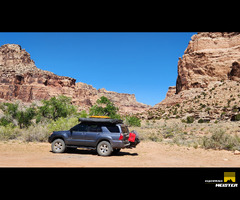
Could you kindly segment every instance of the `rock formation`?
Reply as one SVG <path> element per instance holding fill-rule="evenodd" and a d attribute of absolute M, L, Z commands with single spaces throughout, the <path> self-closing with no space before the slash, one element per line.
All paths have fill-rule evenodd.
<path fill-rule="evenodd" d="M 30 103 L 34 101 L 39 101 L 43 99 L 48 99 L 54 96 L 64 95 L 72 98 L 72 103 L 78 106 L 79 110 L 83 109 L 87 109 L 93 105 L 99 97 L 103 95 L 107 97 L 115 103 L 120 108 L 120 112 L 125 113 L 134 113 L 141 112 L 150 107 L 144 104 L 137 102 L 134 94 L 126 94 L 114 92 L 110 92 L 103 89 L 98 90 L 91 86 L 81 82 L 77 83 L 75 79 L 70 77 L 60 76 L 48 71 L 42 70 L 36 67 L 34 61 L 30 58 L 30 54 L 23 49 L 22 49 L 20 45 L 12 44 L 7 44 L 0 47 L 0 101 L 10 101 L 21 100 L 19 101 Z"/>
<path fill-rule="evenodd" d="M 205 88 L 211 81 L 215 81 L 228 80 L 229 78 L 228 74 L 231 74 L 231 79 L 235 79 L 233 76 L 239 77 L 239 73 L 235 68 L 237 67 L 236 63 L 240 62 L 240 32 L 206 32 L 202 33 L 198 33 L 197 35 L 193 35 L 186 50 L 185 51 L 183 57 L 179 58 L 178 65 L 178 74 L 176 86 L 176 94 L 183 90 L 186 90 L 192 88 Z"/>
<path fill-rule="evenodd" d="M 150 119 L 157 118 L 184 118 L 187 116 L 194 116 L 195 119 L 220 120 L 229 120 L 238 113 L 240 112 L 240 93 L 240 32 L 205 32 L 193 35 L 182 57 L 178 62 L 178 75 L 176 83 L 176 87 L 170 87 L 164 100 L 148 110 L 147 116 L 143 114 L 142 117 Z"/>

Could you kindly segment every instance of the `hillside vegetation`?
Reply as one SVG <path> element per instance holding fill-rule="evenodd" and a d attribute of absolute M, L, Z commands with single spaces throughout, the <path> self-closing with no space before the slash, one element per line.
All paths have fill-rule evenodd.
<path fill-rule="evenodd" d="M 114 105 L 109 99 L 103 96 L 97 100 L 96 104 L 91 107 L 89 113 L 84 110 L 77 112 L 77 107 L 71 104 L 71 98 L 62 95 L 57 97 L 53 97 L 48 100 L 42 100 L 42 105 L 38 106 L 35 103 L 30 106 L 25 106 L 19 102 L 13 103 L 1 103 L 0 108 L 2 112 L 0 118 L 0 140 L 6 140 L 19 139 L 28 142 L 33 141 L 46 142 L 51 132 L 55 131 L 64 130 L 68 130 L 72 127 L 78 123 L 78 118 L 82 117 L 85 118 L 93 115 L 108 116 L 114 118 L 123 119 L 126 124 L 130 126 L 141 126 L 140 120 L 134 116 L 121 116 L 118 112 L 119 108 Z"/>

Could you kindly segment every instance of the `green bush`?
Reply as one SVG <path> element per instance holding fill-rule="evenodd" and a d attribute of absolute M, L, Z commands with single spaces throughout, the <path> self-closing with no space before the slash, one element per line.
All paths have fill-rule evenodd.
<path fill-rule="evenodd" d="M 192 116 L 188 116 L 187 119 L 187 123 L 193 123 L 194 121 L 194 117 Z"/>
<path fill-rule="evenodd" d="M 35 141 L 42 142 L 46 142 L 48 138 L 50 132 L 54 131 L 63 130 L 68 130 L 79 122 L 77 116 L 83 117 L 87 117 L 86 111 L 83 111 L 77 114 L 76 111 L 76 107 L 71 104 L 71 98 L 63 96 L 58 97 L 53 97 L 49 100 L 42 100 L 43 105 L 38 107 L 33 104 L 29 107 L 24 106 L 17 103 L 4 103 L 0 104 L 0 108 L 3 112 L 4 116 L 0 118 L 0 140 L 7 140 L 16 138 L 28 142 Z M 70 116 L 75 116 L 75 118 L 70 118 Z"/>
<path fill-rule="evenodd" d="M 194 121 L 194 117 L 192 116 L 188 116 L 186 120 L 183 119 L 182 122 L 185 123 L 193 123 Z"/>
<path fill-rule="evenodd" d="M 235 114 L 237 115 L 233 115 L 231 119 L 231 121 L 240 121 L 240 114 Z"/>
<path fill-rule="evenodd" d="M 209 123 L 211 121 L 208 119 L 200 119 L 199 118 L 198 123 Z"/>
<path fill-rule="evenodd" d="M 58 131 L 64 130 L 68 130 L 77 124 L 78 124 L 78 118 L 61 118 L 63 117 L 59 118 L 56 121 L 52 120 L 50 124 L 47 125 L 49 132 Z"/>
<path fill-rule="evenodd" d="M 141 120 L 138 118 L 134 116 L 126 116 L 125 119 L 125 124 L 129 126 L 132 126 L 141 127 Z"/>
<path fill-rule="evenodd" d="M 87 118 L 88 116 L 87 112 L 84 110 L 83 110 L 79 113 L 77 113 L 77 118 Z"/>
<path fill-rule="evenodd" d="M 11 123 L 11 120 L 7 119 L 6 115 L 5 117 L 4 115 L 1 119 L 0 117 L 0 126 L 6 126 Z"/>

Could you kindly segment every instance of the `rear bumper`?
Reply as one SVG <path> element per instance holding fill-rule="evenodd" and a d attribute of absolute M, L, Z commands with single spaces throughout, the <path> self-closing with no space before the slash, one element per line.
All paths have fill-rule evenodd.
<path fill-rule="evenodd" d="M 120 149 L 125 147 L 125 145 L 122 140 L 112 140 L 111 143 L 112 148 L 115 149 Z"/>
<path fill-rule="evenodd" d="M 130 142 L 127 140 L 128 141 L 118 140 L 112 140 L 111 143 L 113 149 L 128 148 L 135 148 L 140 142 L 139 138 L 136 137 L 134 142 Z"/>

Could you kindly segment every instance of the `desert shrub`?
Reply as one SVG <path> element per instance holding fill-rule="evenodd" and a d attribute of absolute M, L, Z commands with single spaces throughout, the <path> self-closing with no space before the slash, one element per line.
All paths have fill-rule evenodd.
<path fill-rule="evenodd" d="M 231 121 L 240 121 L 240 114 L 235 114 L 237 115 L 234 115 L 231 117 Z"/>
<path fill-rule="evenodd" d="M 240 145 L 240 139 L 237 135 L 233 136 L 229 134 L 228 134 L 222 129 L 217 129 L 219 130 L 215 130 L 212 134 L 211 137 L 206 137 L 205 135 L 202 139 L 202 147 L 206 149 L 217 149 L 222 150 L 220 149 L 230 150 L 234 150 L 238 149 L 239 151 Z"/>
<path fill-rule="evenodd" d="M 5 126 L 0 126 L 0 140 L 5 140 L 14 139 L 18 137 L 19 135 L 19 130 L 18 128 L 13 126 L 12 124 L 9 124 Z"/>
<path fill-rule="evenodd" d="M 192 116 L 188 116 L 185 121 L 185 119 L 182 120 L 183 123 L 193 123 L 194 121 L 194 117 Z"/>
<path fill-rule="evenodd" d="M 186 146 L 190 146 L 192 142 L 191 139 L 190 141 L 186 132 L 181 132 L 176 134 L 175 134 L 172 140 L 172 143 L 177 144 L 179 146 L 183 145 Z"/>
<path fill-rule="evenodd" d="M 163 139 L 161 135 L 157 132 L 158 133 L 154 132 L 150 132 L 147 136 L 146 139 L 152 141 L 157 142 L 161 142 Z"/>
<path fill-rule="evenodd" d="M 198 123 L 209 123 L 211 121 L 208 119 L 202 119 L 202 118 L 198 120 Z"/>
<path fill-rule="evenodd" d="M 193 123 L 194 121 L 194 117 L 192 116 L 188 116 L 187 118 L 187 122 L 185 123 Z"/>
<path fill-rule="evenodd" d="M 21 134 L 20 139 L 26 142 L 35 142 L 33 141 L 40 142 L 47 142 L 49 135 L 50 137 L 50 132 L 45 124 L 42 124 L 40 123 L 36 125 L 32 125 L 27 128 L 23 129 Z"/>

